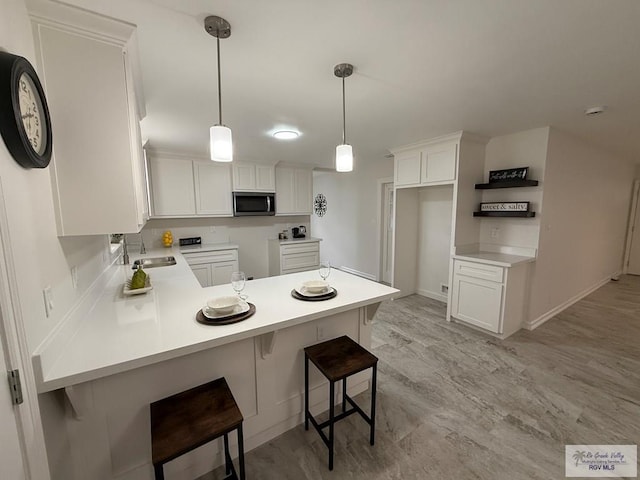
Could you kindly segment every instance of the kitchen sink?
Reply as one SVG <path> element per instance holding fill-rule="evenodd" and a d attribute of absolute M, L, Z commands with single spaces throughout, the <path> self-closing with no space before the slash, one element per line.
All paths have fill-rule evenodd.
<path fill-rule="evenodd" d="M 132 269 L 137 269 L 140 264 L 144 268 L 148 268 L 161 267 L 175 265 L 176 263 L 175 257 L 171 256 L 167 256 L 165 257 L 157 257 L 140 259 L 133 262 Z"/>

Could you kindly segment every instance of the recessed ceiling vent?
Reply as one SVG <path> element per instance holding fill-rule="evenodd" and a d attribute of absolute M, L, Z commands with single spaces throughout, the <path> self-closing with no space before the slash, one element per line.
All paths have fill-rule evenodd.
<path fill-rule="evenodd" d="M 607 106 L 595 106 L 593 107 L 587 108 L 584 113 L 588 116 L 593 116 L 598 115 L 602 113 L 606 110 Z"/>

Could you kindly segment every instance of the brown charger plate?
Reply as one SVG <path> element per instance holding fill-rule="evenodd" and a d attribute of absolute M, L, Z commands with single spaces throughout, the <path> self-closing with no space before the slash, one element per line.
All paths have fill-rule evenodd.
<path fill-rule="evenodd" d="M 296 299 L 306 301 L 322 301 L 331 299 L 337 296 L 338 293 L 335 287 L 332 292 L 323 295 L 313 296 L 306 296 L 302 295 L 294 289 L 291 292 L 291 296 Z"/>
<path fill-rule="evenodd" d="M 196 315 L 196 320 L 200 323 L 207 325 L 226 325 L 236 323 L 244 320 L 250 317 L 255 314 L 256 308 L 254 304 L 247 302 L 250 308 L 247 312 L 232 315 L 218 319 L 210 319 L 204 316 L 202 310 L 199 310 Z"/>

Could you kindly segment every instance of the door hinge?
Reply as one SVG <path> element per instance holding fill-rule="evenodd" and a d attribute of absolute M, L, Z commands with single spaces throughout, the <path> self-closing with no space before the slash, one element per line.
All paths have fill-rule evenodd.
<path fill-rule="evenodd" d="M 13 404 L 18 405 L 23 403 L 23 398 L 20 377 L 19 370 L 15 369 L 17 370 L 8 371 L 8 380 Z"/>

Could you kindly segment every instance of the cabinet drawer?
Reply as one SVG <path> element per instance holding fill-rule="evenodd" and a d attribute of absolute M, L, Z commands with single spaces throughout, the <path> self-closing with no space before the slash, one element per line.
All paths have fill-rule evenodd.
<path fill-rule="evenodd" d="M 317 252 L 301 253 L 283 255 L 281 258 L 281 269 L 282 273 L 291 273 L 292 270 L 309 269 L 317 268 L 319 265 L 319 253 Z"/>
<path fill-rule="evenodd" d="M 454 263 L 454 275 L 464 275 L 470 277 L 501 283 L 503 282 L 504 268 L 480 263 L 457 260 Z"/>
<path fill-rule="evenodd" d="M 310 242 L 308 243 L 297 244 L 283 245 L 281 247 L 281 255 L 285 255 L 301 253 L 314 252 L 319 252 L 319 246 L 318 242 Z"/>
<path fill-rule="evenodd" d="M 237 249 L 231 249 L 229 250 L 224 250 L 209 252 L 204 252 L 184 253 L 183 256 L 189 265 L 195 265 L 212 263 L 234 261 L 238 259 Z"/>

